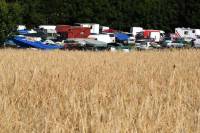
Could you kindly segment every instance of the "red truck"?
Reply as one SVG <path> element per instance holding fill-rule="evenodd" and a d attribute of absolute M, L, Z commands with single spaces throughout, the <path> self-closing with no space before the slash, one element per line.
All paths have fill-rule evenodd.
<path fill-rule="evenodd" d="M 144 38 L 150 38 L 155 40 L 155 42 L 160 42 L 162 38 L 163 36 L 164 38 L 164 31 L 158 30 L 144 30 L 143 32 Z"/>
<path fill-rule="evenodd" d="M 58 25 L 57 27 L 56 25 L 56 30 L 58 34 L 60 34 L 62 38 L 88 38 L 88 37 L 90 34 L 90 28 L 82 27 L 78 26 L 62 25 Z"/>

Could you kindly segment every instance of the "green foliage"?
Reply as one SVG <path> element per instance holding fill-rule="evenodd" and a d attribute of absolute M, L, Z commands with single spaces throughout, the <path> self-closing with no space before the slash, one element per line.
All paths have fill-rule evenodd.
<path fill-rule="evenodd" d="M 0 44 L 2 44 L 5 39 L 13 32 L 16 30 L 16 25 L 21 23 L 22 21 L 21 12 L 22 14 L 22 7 L 17 2 L 11 3 L 8 4 L 6 1 L 2 0 L 0 2 L 0 19 L 1 17 L 0 22 Z"/>
<path fill-rule="evenodd" d="M 4 40 L 6 36 L 7 32 L 6 29 L 7 31 L 7 20 L 9 19 L 7 19 L 9 11 L 8 10 L 8 6 L 6 2 L 2 0 L 1 2 L 0 0 L 0 19 L 1 17 L 0 22 L 0 45 L 2 42 L 2 40 Z"/>

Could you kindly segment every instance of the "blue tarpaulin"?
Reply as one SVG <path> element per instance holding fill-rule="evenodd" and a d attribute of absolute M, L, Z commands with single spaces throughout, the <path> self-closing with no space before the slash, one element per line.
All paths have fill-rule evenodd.
<path fill-rule="evenodd" d="M 115 36 L 117 40 L 122 41 L 127 41 L 129 37 L 129 36 L 123 33 L 116 33 Z"/>
<path fill-rule="evenodd" d="M 46 50 L 60 49 L 64 47 L 62 46 L 60 46 L 52 44 L 46 44 L 42 42 L 36 41 L 30 41 L 26 39 L 23 37 L 15 37 L 13 40 L 16 44 L 22 47 L 29 47 L 41 49 Z"/>
<path fill-rule="evenodd" d="M 18 33 L 23 35 L 28 34 L 29 31 L 27 30 L 18 30 Z"/>

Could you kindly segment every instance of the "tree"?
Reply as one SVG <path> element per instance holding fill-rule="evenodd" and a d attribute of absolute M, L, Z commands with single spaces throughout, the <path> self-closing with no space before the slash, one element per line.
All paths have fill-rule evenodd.
<path fill-rule="evenodd" d="M 5 0 L 1 0 L 1 13 L 0 11 L 1 19 L 0 26 L 2 30 L 13 28 L 13 25 L 17 23 L 22 23 L 27 25 L 33 27 L 37 26 L 41 24 L 69 24 L 71 25 L 78 22 L 87 22 L 97 23 L 115 28 L 121 30 L 129 31 L 130 27 L 135 26 L 141 26 L 145 28 L 156 29 L 160 29 L 164 30 L 168 32 L 173 32 L 175 27 L 185 27 L 200 28 L 200 9 L 200 1 L 192 0 L 189 1 L 185 0 L 94 0 L 40 0 L 32 0 L 31 2 L 28 0 L 7 0 L 7 3 Z M 3 36 L 7 36 L 5 32 L 0 35 Z"/>
<path fill-rule="evenodd" d="M 0 19 L 1 17 L 0 22 L 0 44 L 4 43 L 3 42 L 8 36 L 11 33 L 16 30 L 17 23 L 18 24 L 22 22 L 21 13 L 21 9 L 22 9 L 20 5 L 16 2 L 8 3 L 4 0 L 1 0 L 0 3 Z"/>
<path fill-rule="evenodd" d="M 7 26 L 8 18 L 8 14 L 9 12 L 7 3 L 3 0 L 1 1 L 0 2 L 0 19 L 1 17 L 0 22 L 0 43 L 1 45 L 3 41 L 6 37 L 8 33 Z"/>

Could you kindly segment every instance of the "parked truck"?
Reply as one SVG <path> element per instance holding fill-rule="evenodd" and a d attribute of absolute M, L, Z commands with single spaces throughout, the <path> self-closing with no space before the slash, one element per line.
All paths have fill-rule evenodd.
<path fill-rule="evenodd" d="M 90 28 L 77 26 L 62 25 L 58 25 L 56 28 L 57 33 L 60 34 L 60 35 L 62 39 L 71 38 L 88 38 L 88 37 L 90 34 Z"/>
<path fill-rule="evenodd" d="M 137 40 L 137 36 L 140 36 L 139 39 L 150 39 L 155 40 L 153 41 L 158 43 L 163 40 L 165 32 L 160 30 L 143 30 L 143 31 L 137 34 L 136 38 Z"/>

